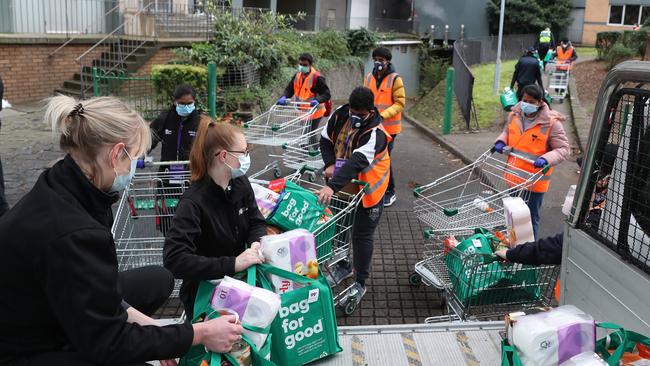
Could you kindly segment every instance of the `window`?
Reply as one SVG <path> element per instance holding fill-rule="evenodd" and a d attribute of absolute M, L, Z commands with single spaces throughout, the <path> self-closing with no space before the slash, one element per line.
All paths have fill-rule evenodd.
<path fill-rule="evenodd" d="M 643 25 L 649 18 L 650 20 L 650 6 L 643 6 L 642 10 L 641 17 L 640 25 Z"/>
<path fill-rule="evenodd" d="M 624 6 L 620 5 L 615 6 L 613 4 L 610 8 L 609 24 L 621 24 L 623 19 L 623 12 Z"/>
<path fill-rule="evenodd" d="M 635 25 L 639 23 L 640 7 L 639 5 L 625 5 L 624 18 L 624 25 Z"/>
<path fill-rule="evenodd" d="M 336 10 L 334 9 L 328 9 L 327 16 L 327 26 L 331 28 L 336 27 Z"/>

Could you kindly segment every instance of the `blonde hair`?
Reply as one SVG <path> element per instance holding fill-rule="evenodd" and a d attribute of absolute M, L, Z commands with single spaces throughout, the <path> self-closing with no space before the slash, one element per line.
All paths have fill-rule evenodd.
<path fill-rule="evenodd" d="M 149 126 L 139 114 L 117 98 L 111 97 L 99 97 L 81 101 L 68 96 L 60 95 L 48 99 L 48 103 L 44 118 L 46 122 L 51 123 L 53 132 L 60 134 L 60 148 L 67 152 L 75 150 L 90 160 L 94 160 L 102 146 L 124 143 L 127 149 L 133 158 L 143 155 L 151 146 L 151 134 Z"/>
<path fill-rule="evenodd" d="M 200 120 L 200 125 L 190 153 L 190 162 L 191 180 L 194 182 L 202 180 L 206 177 L 215 152 L 219 150 L 226 150 L 232 147 L 235 143 L 238 134 L 243 134 L 239 128 L 229 123 L 217 123 L 213 121 L 208 117 L 202 116 Z"/>

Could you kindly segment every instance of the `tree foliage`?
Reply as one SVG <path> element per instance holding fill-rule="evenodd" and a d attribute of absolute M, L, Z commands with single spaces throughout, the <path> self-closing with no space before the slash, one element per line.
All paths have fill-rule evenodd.
<path fill-rule="evenodd" d="M 552 31 L 556 36 L 563 33 L 572 21 L 570 16 L 571 6 L 571 0 L 506 0 L 504 24 L 504 34 L 519 34 L 538 33 L 546 27 L 550 27 Z M 499 29 L 500 3 L 501 0 L 490 0 L 487 4 L 487 14 L 490 33 L 496 35 Z"/>

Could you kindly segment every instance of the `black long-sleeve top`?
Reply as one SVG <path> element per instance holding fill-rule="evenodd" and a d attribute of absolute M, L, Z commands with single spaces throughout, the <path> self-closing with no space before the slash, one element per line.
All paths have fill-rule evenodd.
<path fill-rule="evenodd" d="M 507 250 L 506 255 L 508 261 L 512 262 L 533 265 L 552 264 L 561 265 L 563 240 L 563 234 L 557 234 L 557 235 L 540 239 L 535 242 L 526 243 Z"/>
<path fill-rule="evenodd" d="M 164 266 L 172 272 L 175 277 L 183 280 L 180 295 L 185 307 L 188 318 L 192 318 L 192 309 L 199 281 L 218 279 L 235 273 L 235 258 L 245 250 L 247 245 L 259 240 L 266 232 L 266 223 L 258 208 L 252 188 L 247 178 L 243 176 L 232 180 L 226 191 L 209 177 L 192 185 L 183 195 L 176 210 L 171 226 L 166 236 L 163 254 Z"/>
<path fill-rule="evenodd" d="M 0 333 L 0 364 L 41 353 L 69 350 L 78 351 L 88 362 L 109 365 L 143 362 L 150 360 L 176 358 L 189 351 L 193 337 L 193 328 L 188 324 L 160 327 L 127 323 L 128 317 L 118 287 L 118 267 L 114 241 L 110 229 L 113 220 L 111 205 L 117 201 L 117 195 L 109 195 L 99 190 L 89 181 L 73 159 L 68 155 L 41 175 L 31 191 L 11 210 L 0 218 Z"/>
<path fill-rule="evenodd" d="M 512 89 L 516 81 L 520 87 L 536 83 L 537 82 L 542 89 L 544 88 L 542 78 L 542 76 L 539 64 L 539 60 L 531 55 L 525 55 L 519 59 L 516 65 L 511 82 L 511 87 Z"/>

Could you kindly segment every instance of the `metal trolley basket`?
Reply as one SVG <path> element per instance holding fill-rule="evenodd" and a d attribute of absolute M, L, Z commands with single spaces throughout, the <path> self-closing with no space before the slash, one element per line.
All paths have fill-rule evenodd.
<path fill-rule="evenodd" d="M 553 60 L 547 64 L 548 82 L 549 94 L 552 101 L 562 103 L 566 96 L 568 91 L 571 63 L 569 62 L 557 62 L 557 60 Z"/>
<path fill-rule="evenodd" d="M 504 209 L 502 201 L 503 197 L 521 197 L 527 201 L 527 188 L 542 178 L 549 168 L 545 167 L 540 169 L 536 173 L 531 173 L 507 164 L 502 158 L 495 156 L 489 149 L 479 157 L 475 162 L 438 179 L 431 183 L 414 189 L 415 200 L 414 205 L 414 212 L 420 221 L 434 230 L 451 231 L 458 229 L 472 229 L 476 227 L 491 229 L 505 225 Z M 511 150 L 504 153 L 532 163 L 533 160 Z"/>
<path fill-rule="evenodd" d="M 123 193 L 116 210 L 112 232 L 116 246 L 118 265 L 120 271 L 151 265 L 163 265 L 162 254 L 166 232 L 170 227 L 175 210 L 182 195 L 189 186 L 190 180 L 190 172 L 186 170 L 171 172 L 167 168 L 162 171 L 147 171 L 137 172 Z M 187 164 L 187 162 L 157 162 L 151 164 L 155 167 Z M 171 297 L 177 297 L 181 281 L 177 281 Z"/>
<path fill-rule="evenodd" d="M 318 174 L 322 173 L 324 163 L 320 151 L 320 136 L 324 127 L 324 125 L 308 133 L 302 135 L 281 145 L 283 152 L 279 155 L 271 154 L 268 156 L 281 159 L 284 167 L 290 169 L 294 172 L 299 171 L 306 166 L 310 168 L 303 170 L 310 182 L 315 182 Z M 276 161 L 274 168 L 274 174 L 277 179 L 282 176 L 282 172 Z"/>
<path fill-rule="evenodd" d="M 316 111 L 316 107 L 311 107 L 309 103 L 291 101 L 284 105 L 274 105 L 267 111 L 244 124 L 244 131 L 247 141 L 252 144 L 271 146 L 280 146 L 310 132 L 310 116 Z"/>
<path fill-rule="evenodd" d="M 554 290 L 559 272 L 559 266 L 551 265 L 532 266 L 498 261 L 494 254 L 466 254 L 454 248 L 445 248 L 445 240 L 451 235 L 457 237 L 470 236 L 474 232 L 470 230 L 458 230 L 451 233 L 447 232 L 443 233 L 432 230 L 425 230 L 426 243 L 425 244 L 424 259 L 415 265 L 415 271 L 409 279 L 412 285 L 424 284 L 442 292 L 443 304 L 450 315 L 441 317 L 429 317 L 425 322 L 436 322 L 449 319 L 472 320 L 481 320 L 501 318 L 505 313 L 528 308 L 552 305 Z"/>

